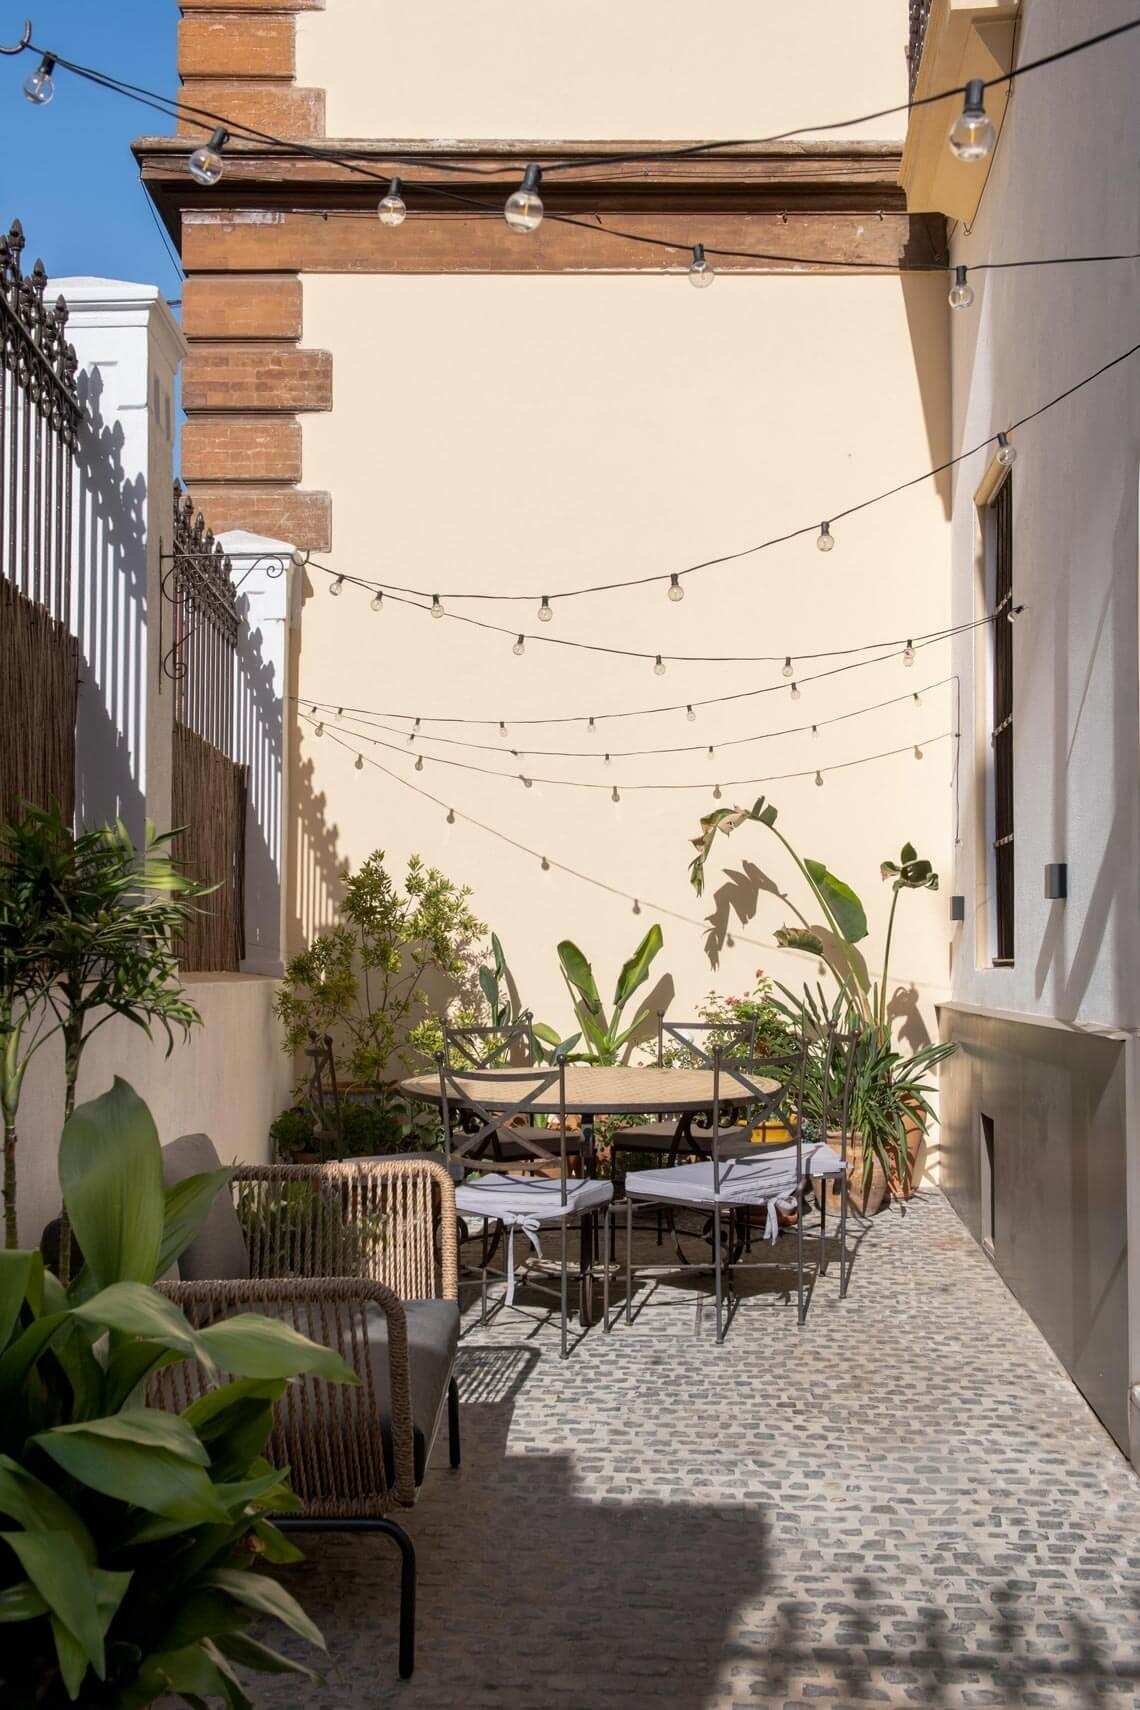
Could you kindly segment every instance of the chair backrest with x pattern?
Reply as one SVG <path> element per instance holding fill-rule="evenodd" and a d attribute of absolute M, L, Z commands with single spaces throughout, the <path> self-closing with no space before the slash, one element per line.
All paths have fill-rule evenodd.
<path fill-rule="evenodd" d="M 507 1065 L 532 1066 L 535 1060 L 531 1012 L 526 1012 L 506 1027 L 478 1025 L 454 1027 L 445 1021 L 443 1029 L 444 1053 L 449 1066 L 480 1070 Z"/>
<path fill-rule="evenodd" d="M 534 1173 L 536 1169 L 557 1165 L 560 1171 L 562 1204 L 567 1202 L 567 1176 L 565 1064 L 562 1058 L 542 1070 L 475 1070 L 450 1068 L 442 1051 L 438 1055 L 441 1108 L 448 1162 L 473 1172 Z M 524 1155 L 508 1162 L 487 1154 L 500 1140 L 508 1140 Z M 542 1130 L 532 1127 L 536 1102 L 542 1098 L 546 1116 L 558 1126 Z M 475 1124 L 468 1133 L 457 1126 L 456 1115 L 462 1109 Z M 528 1124 L 525 1128 L 511 1127 L 513 1118 L 522 1116 Z M 546 1097 L 557 1088 L 556 1105 Z M 549 1143 L 538 1136 L 549 1133 Z"/>
<path fill-rule="evenodd" d="M 663 1010 L 657 1012 L 658 1030 L 657 1067 L 664 1067 L 664 1054 L 667 1034 L 672 1043 L 684 1049 L 693 1060 L 691 1067 L 712 1068 L 714 1048 L 719 1045 L 725 1058 L 752 1057 L 755 1042 L 756 1018 L 736 1023 L 697 1021 L 666 1021 Z M 694 1039 L 691 1035 L 704 1035 L 703 1040 Z"/>
<path fill-rule="evenodd" d="M 809 1046 L 805 1038 L 797 1050 L 779 1056 L 736 1058 L 726 1057 L 718 1045 L 713 1052 L 714 1090 L 713 1119 L 714 1192 L 720 1192 L 720 1147 L 721 1107 L 747 1105 L 762 1125 L 778 1115 L 795 1141 L 797 1178 L 802 1176 L 803 1139 L 801 1113 L 803 1105 Z"/>
<path fill-rule="evenodd" d="M 821 1136 L 825 1141 L 834 1130 L 834 1121 L 837 1116 L 841 1156 L 846 1164 L 850 1124 L 852 1097 L 860 1049 L 866 1037 L 857 1030 L 839 1028 L 832 1022 L 822 1043 L 822 1089 L 820 1118 Z"/>

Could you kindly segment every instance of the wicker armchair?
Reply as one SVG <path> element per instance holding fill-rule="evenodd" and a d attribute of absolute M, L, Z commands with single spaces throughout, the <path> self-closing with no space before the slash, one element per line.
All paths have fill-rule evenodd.
<path fill-rule="evenodd" d="M 278 1405 L 267 1455 L 277 1465 L 288 1465 L 303 1511 L 280 1518 L 282 1527 L 298 1530 L 382 1531 L 396 1540 L 402 1555 L 399 1674 L 409 1678 L 414 1666 L 415 1558 L 412 1542 L 390 1510 L 414 1505 L 447 1404 L 451 1466 L 460 1461 L 458 1394 L 452 1370 L 458 1331 L 455 1189 L 446 1168 L 427 1158 L 306 1166 L 239 1167 L 233 1175 L 230 1200 L 220 1195 L 201 1234 L 180 1259 L 181 1280 L 160 1285 L 197 1326 L 246 1310 L 281 1318 L 300 1333 L 338 1350 L 361 1381 L 356 1387 L 308 1377 L 296 1379 Z M 165 1149 L 167 1184 L 216 1165 L 216 1153 L 206 1136 L 186 1136 Z M 154 1388 L 158 1404 L 181 1409 L 207 1386 L 204 1372 L 189 1362 L 161 1372 Z"/>

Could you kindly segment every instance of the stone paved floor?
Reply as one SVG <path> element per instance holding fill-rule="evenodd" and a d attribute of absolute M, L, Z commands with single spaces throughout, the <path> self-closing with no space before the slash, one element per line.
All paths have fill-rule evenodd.
<path fill-rule="evenodd" d="M 283 1683 L 259 1688 L 258 1701 L 271 1706 L 523 1707 L 725 1709 L 744 1707 L 1140 1705 L 1140 1483 L 939 1194 L 928 1189 L 905 1211 L 881 1215 L 860 1238 L 847 1302 L 839 1303 L 835 1265 L 818 1286 L 804 1330 L 773 1282 L 744 1299 L 722 1350 L 712 1343 L 711 1313 L 696 1337 L 692 1294 L 642 1285 L 635 1325 L 593 1330 L 565 1364 L 557 1358 L 557 1331 L 506 1313 L 462 1342 L 464 1468 L 452 1475 L 441 1444 L 419 1505 L 409 1518 L 421 1568 L 417 1675 L 405 1686 L 396 1681 L 396 1555 L 387 1539 L 312 1539 L 307 1563 L 284 1576 L 327 1633 L 332 1663 L 324 1690 Z"/>

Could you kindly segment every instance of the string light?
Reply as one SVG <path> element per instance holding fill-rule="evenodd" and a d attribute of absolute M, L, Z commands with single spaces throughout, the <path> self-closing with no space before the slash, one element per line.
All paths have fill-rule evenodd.
<path fill-rule="evenodd" d="M 1007 613 L 1007 621 L 1012 624 L 1025 609 L 1023 604 L 1012 605 Z"/>
<path fill-rule="evenodd" d="M 972 287 L 967 283 L 967 266 L 958 264 L 955 269 L 955 278 L 947 299 L 952 309 L 967 309 L 975 302 L 975 293 Z"/>
<path fill-rule="evenodd" d="M 714 785 L 713 792 L 713 797 L 718 800 L 722 798 L 722 791 L 719 783 Z"/>
<path fill-rule="evenodd" d="M 523 634 L 519 633 L 511 651 L 516 656 L 522 656 L 525 652 L 525 640 Z"/>
<path fill-rule="evenodd" d="M 541 870 L 545 872 L 550 870 L 550 863 L 546 855 L 544 854 L 541 860 Z"/>
<path fill-rule="evenodd" d="M 509 227 L 516 232 L 527 234 L 536 231 L 543 219 L 544 207 L 538 189 L 542 176 L 542 170 L 537 164 L 527 165 L 520 187 L 507 198 L 504 209 L 504 216 Z"/>
<path fill-rule="evenodd" d="M 915 760 L 922 760 L 924 757 L 924 752 L 920 745 L 916 743 L 913 750 Z"/>
<path fill-rule="evenodd" d="M 820 523 L 820 530 L 816 542 L 817 549 L 821 552 L 829 552 L 833 550 L 835 543 L 834 538 L 831 533 L 830 522 L 825 520 Z"/>
<path fill-rule="evenodd" d="M 793 681 L 791 687 L 790 696 L 791 700 L 796 701 L 801 700 L 801 693 L 797 682 Z"/>
<path fill-rule="evenodd" d="M 708 745 L 706 758 L 710 760 L 713 758 L 715 750 L 713 745 Z"/>
<path fill-rule="evenodd" d="M 642 911 L 640 906 L 639 899 L 635 898 L 633 900 L 632 914 L 636 915 L 640 915 Z"/>
<path fill-rule="evenodd" d="M 604 764 L 608 766 L 612 763 L 610 754 L 607 751 L 604 756 Z"/>
<path fill-rule="evenodd" d="M 370 602 L 370 607 L 373 612 L 380 612 L 383 604 L 383 592 L 378 590 Z"/>
<path fill-rule="evenodd" d="M 902 656 L 903 666 L 909 668 L 914 666 L 916 656 L 913 641 L 908 639 L 907 643 Z"/>
<path fill-rule="evenodd" d="M 666 674 L 666 667 L 662 657 L 659 653 L 656 657 L 653 668 L 655 675 L 662 676 Z"/>
<path fill-rule="evenodd" d="M 222 149 L 229 140 L 229 132 L 223 127 L 217 127 L 207 143 L 201 145 L 190 154 L 187 164 L 190 174 L 200 186 L 211 188 L 221 179 L 224 169 Z"/>
<path fill-rule="evenodd" d="M 971 79 L 966 83 L 963 109 L 954 122 L 949 133 L 949 146 L 954 155 L 963 162 L 972 163 L 986 158 L 992 151 L 995 141 L 995 129 L 984 108 L 985 82 L 980 79 Z"/>
<path fill-rule="evenodd" d="M 913 701 L 916 706 L 920 706 L 923 704 L 920 693 L 916 692 L 913 695 Z"/>
<path fill-rule="evenodd" d="M 55 90 L 53 75 L 56 63 L 55 57 L 46 53 L 42 58 L 39 67 L 27 76 L 23 83 L 23 92 L 27 100 L 33 105 L 45 105 L 50 103 L 54 96 Z"/>
<path fill-rule="evenodd" d="M 1018 453 L 1017 448 L 1011 442 L 1005 432 L 999 432 L 997 436 L 998 448 L 996 455 L 996 460 L 999 465 L 1006 468 L 1011 467 L 1017 459 Z"/>
<path fill-rule="evenodd" d="M 680 582 L 679 573 L 671 573 L 670 578 L 670 583 L 667 593 L 667 598 L 674 603 L 680 603 L 684 598 L 684 590 Z"/>
<path fill-rule="evenodd" d="M 688 704 L 686 707 L 686 720 L 691 723 L 696 722 L 697 716 L 692 705 Z"/>
<path fill-rule="evenodd" d="M 588 720 L 587 728 L 590 733 L 596 733 L 596 724 L 594 716 L 592 714 Z"/>
<path fill-rule="evenodd" d="M 699 289 L 707 288 L 714 282 L 715 272 L 706 259 L 703 245 L 698 243 L 692 246 L 692 258 L 688 271 L 689 283 Z"/>
<path fill-rule="evenodd" d="M 817 787 L 822 787 L 824 782 L 823 774 L 821 770 L 817 769 L 814 781 Z"/>
<path fill-rule="evenodd" d="M 456 822 L 456 816 L 453 808 L 449 807 L 445 822 L 449 825 L 454 825 Z"/>
<path fill-rule="evenodd" d="M 811 726 L 811 734 L 813 738 L 818 738 L 819 732 L 817 723 Z"/>
<path fill-rule="evenodd" d="M 339 597 L 342 591 L 344 585 L 345 579 L 344 575 L 339 575 L 331 582 L 329 590 L 331 596 L 335 597 Z"/>
<path fill-rule="evenodd" d="M 781 673 L 784 679 L 791 680 L 794 676 L 794 668 L 792 662 L 791 656 L 786 656 Z"/>
<path fill-rule="evenodd" d="M 324 722 L 318 721 L 314 727 L 314 735 L 318 738 L 322 737 L 324 733 Z"/>
<path fill-rule="evenodd" d="M 362 754 L 358 754 L 355 763 L 355 769 L 358 771 L 364 771 L 364 760 Z"/>
<path fill-rule="evenodd" d="M 553 615 L 552 608 L 545 593 L 542 597 L 540 606 L 537 613 L 538 620 L 545 623 L 550 622 Z"/>
<path fill-rule="evenodd" d="M 520 774 L 520 779 L 525 789 L 531 789 L 533 782 L 530 778 Z"/>
<path fill-rule="evenodd" d="M 381 223 L 394 229 L 403 223 L 407 214 L 407 208 L 402 196 L 402 180 L 398 177 L 392 177 L 387 192 L 379 202 L 377 212 Z"/>
<path fill-rule="evenodd" d="M 499 721 L 498 729 L 501 737 L 505 738 L 508 734 L 508 728 L 504 721 Z"/>
<path fill-rule="evenodd" d="M 432 594 L 431 615 L 433 619 L 441 619 L 446 615 L 438 594 Z"/>
<path fill-rule="evenodd" d="M 422 772 L 424 768 L 424 758 L 422 754 L 417 756 L 414 769 L 418 772 Z"/>
<path fill-rule="evenodd" d="M 615 803 L 620 802 L 620 795 L 616 784 L 613 788 L 610 800 Z"/>

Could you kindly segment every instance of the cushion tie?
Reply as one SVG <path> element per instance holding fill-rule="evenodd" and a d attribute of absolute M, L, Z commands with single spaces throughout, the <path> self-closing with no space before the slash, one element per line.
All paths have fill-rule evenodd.
<path fill-rule="evenodd" d="M 541 1224 L 537 1217 L 520 1213 L 503 1213 L 500 1219 L 508 1230 L 507 1241 L 506 1291 L 505 1300 L 506 1305 L 513 1305 L 516 1281 L 514 1255 L 513 1231 L 517 1228 L 523 1231 L 530 1243 L 538 1260 L 542 1261 L 543 1255 L 538 1234 Z"/>

